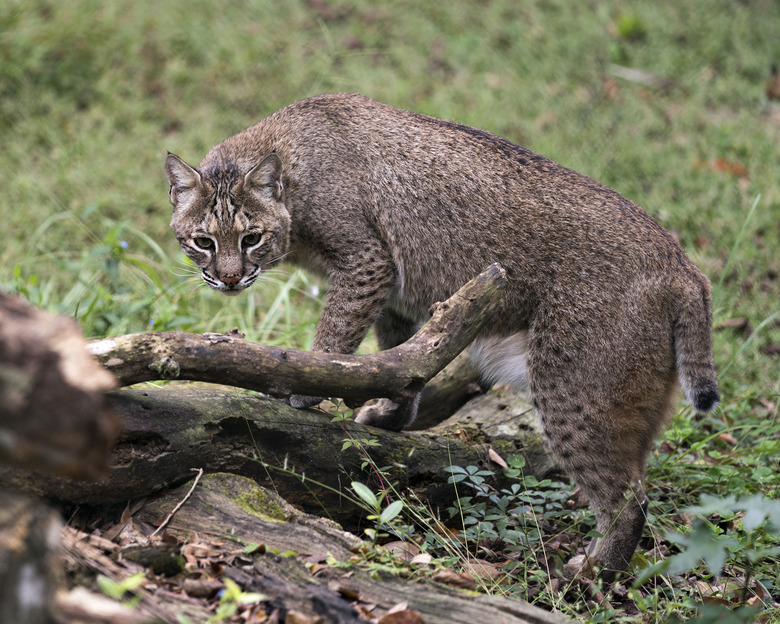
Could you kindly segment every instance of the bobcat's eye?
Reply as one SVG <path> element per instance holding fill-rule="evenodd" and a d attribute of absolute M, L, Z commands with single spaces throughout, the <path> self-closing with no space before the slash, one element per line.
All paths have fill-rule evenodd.
<path fill-rule="evenodd" d="M 196 237 L 192 240 L 198 248 L 206 250 L 214 248 L 214 243 L 213 239 L 206 237 Z"/>
<path fill-rule="evenodd" d="M 245 235 L 242 239 L 242 243 L 243 247 L 250 247 L 255 245 L 259 243 L 261 239 L 261 233 L 255 232 Z"/>

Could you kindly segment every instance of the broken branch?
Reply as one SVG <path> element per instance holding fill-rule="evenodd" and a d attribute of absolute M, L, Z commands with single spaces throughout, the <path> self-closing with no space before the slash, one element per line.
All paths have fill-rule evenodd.
<path fill-rule="evenodd" d="M 162 379 L 183 379 L 236 386 L 280 397 L 296 394 L 338 397 L 356 402 L 383 396 L 397 401 L 414 396 L 473 340 L 501 306 L 506 279 L 504 269 L 494 264 L 464 286 L 445 302 L 434 305 L 431 319 L 408 341 L 394 348 L 374 354 L 350 355 L 292 350 L 249 343 L 236 334 L 209 334 L 199 335 L 176 332 L 134 334 L 90 342 L 89 349 L 102 365 L 114 374 L 122 385 Z"/>

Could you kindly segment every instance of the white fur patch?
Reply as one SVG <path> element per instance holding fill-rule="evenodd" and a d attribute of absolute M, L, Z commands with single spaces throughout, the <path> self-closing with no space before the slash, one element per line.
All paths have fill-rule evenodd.
<path fill-rule="evenodd" d="M 496 336 L 476 339 L 468 349 L 469 358 L 482 373 L 483 379 L 491 383 L 507 384 L 519 390 L 527 390 L 527 365 L 526 361 L 527 343 L 527 332 L 520 332 L 511 335 L 500 337 Z"/>

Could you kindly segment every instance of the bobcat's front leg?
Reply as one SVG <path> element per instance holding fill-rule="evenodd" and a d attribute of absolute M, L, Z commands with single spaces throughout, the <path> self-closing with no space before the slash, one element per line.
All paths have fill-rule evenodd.
<path fill-rule="evenodd" d="M 399 431 L 412 423 L 416 416 L 420 397 L 419 393 L 414 398 L 398 403 L 392 401 L 388 399 L 382 399 L 372 404 L 362 407 L 355 418 L 356 422 L 394 431 Z M 381 312 L 375 324 L 375 331 L 380 350 L 392 348 L 408 340 L 419 328 L 421 323 L 407 317 L 390 307 L 386 307 Z"/>
<path fill-rule="evenodd" d="M 396 276 L 393 264 L 385 250 L 378 243 L 360 253 L 351 255 L 343 265 L 329 272 L 329 286 L 322 314 L 318 323 L 312 350 L 339 353 L 353 353 L 358 347 L 377 317 L 387 298 Z M 292 395 L 289 399 L 290 405 L 297 408 L 307 407 L 318 404 L 323 398 L 300 395 Z"/>

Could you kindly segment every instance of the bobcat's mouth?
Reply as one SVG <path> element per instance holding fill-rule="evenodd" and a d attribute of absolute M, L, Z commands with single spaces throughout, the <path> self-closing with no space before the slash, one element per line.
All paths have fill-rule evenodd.
<path fill-rule="evenodd" d="M 203 271 L 201 276 L 203 280 L 210 288 L 228 296 L 236 296 L 251 285 L 256 280 L 251 276 L 246 276 L 242 278 L 235 284 L 229 284 L 208 274 L 207 272 Z"/>
<path fill-rule="evenodd" d="M 219 281 L 214 285 L 208 284 L 226 296 L 236 296 L 248 288 L 254 283 L 256 276 L 249 275 L 242 278 L 239 282 L 234 285 L 225 284 L 224 282 Z"/>
<path fill-rule="evenodd" d="M 239 295 L 246 288 L 242 286 L 238 286 L 234 287 L 227 287 L 218 290 L 224 295 L 233 297 Z"/>

